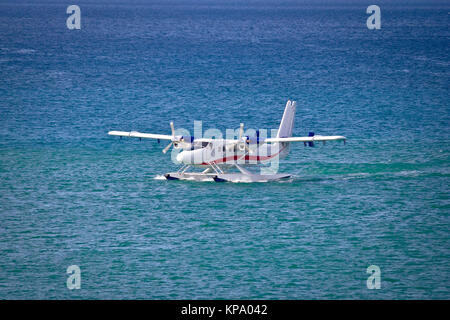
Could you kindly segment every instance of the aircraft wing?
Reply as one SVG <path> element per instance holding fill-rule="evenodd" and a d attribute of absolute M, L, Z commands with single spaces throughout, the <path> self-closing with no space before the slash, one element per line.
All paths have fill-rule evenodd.
<path fill-rule="evenodd" d="M 168 140 L 172 140 L 173 137 L 170 135 L 154 134 L 146 133 L 142 133 L 135 131 L 128 132 L 120 131 L 109 131 L 108 134 L 110 135 L 128 137 L 147 138 L 153 139 Z"/>
<path fill-rule="evenodd" d="M 265 139 L 266 144 L 267 143 L 288 142 L 304 142 L 325 141 L 331 141 L 346 140 L 346 137 L 342 136 L 326 136 L 314 135 L 316 136 L 300 137 L 296 137 L 276 138 L 271 138 Z"/>

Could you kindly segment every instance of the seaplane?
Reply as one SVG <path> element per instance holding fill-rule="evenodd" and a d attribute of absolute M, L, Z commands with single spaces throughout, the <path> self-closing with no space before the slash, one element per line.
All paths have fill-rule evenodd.
<path fill-rule="evenodd" d="M 227 182 L 261 182 L 287 180 L 291 178 L 292 174 L 277 173 L 277 170 L 270 170 L 271 164 L 276 163 L 275 169 L 278 169 L 278 161 L 286 157 L 290 150 L 290 142 L 303 142 L 305 146 L 314 147 L 315 142 L 338 141 L 346 141 L 346 136 L 328 136 L 316 135 L 311 131 L 307 137 L 292 137 L 297 102 L 288 100 L 278 129 L 274 138 L 261 135 L 260 130 L 256 130 L 254 135 L 245 135 L 243 122 L 240 126 L 232 138 L 223 139 L 215 138 L 197 138 L 190 136 L 176 135 L 174 124 L 170 121 L 171 135 L 146 133 L 134 131 L 127 132 L 123 131 L 109 131 L 108 135 L 124 137 L 143 138 L 171 141 L 162 151 L 165 155 L 173 147 L 178 152 L 175 156 L 176 160 L 181 166 L 177 172 L 169 172 L 163 176 L 168 180 L 185 180 Z M 256 166 L 266 168 L 258 173 L 250 168 Z M 200 168 L 201 171 L 190 171 L 194 168 Z"/>

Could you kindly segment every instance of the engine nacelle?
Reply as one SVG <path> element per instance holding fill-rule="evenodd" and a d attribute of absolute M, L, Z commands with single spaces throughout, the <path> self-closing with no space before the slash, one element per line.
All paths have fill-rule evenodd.
<path fill-rule="evenodd" d="M 192 142 L 194 141 L 194 137 L 186 136 L 188 137 L 182 136 L 181 136 L 178 141 L 174 141 L 174 148 L 177 149 L 191 150 L 192 148 Z"/>

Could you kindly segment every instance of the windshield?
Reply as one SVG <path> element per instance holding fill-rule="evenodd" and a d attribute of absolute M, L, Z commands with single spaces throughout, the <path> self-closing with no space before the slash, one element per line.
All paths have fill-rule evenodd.
<path fill-rule="evenodd" d="M 211 143 L 207 142 L 197 141 L 193 143 L 194 148 L 197 149 L 208 147 L 207 146 Z"/>

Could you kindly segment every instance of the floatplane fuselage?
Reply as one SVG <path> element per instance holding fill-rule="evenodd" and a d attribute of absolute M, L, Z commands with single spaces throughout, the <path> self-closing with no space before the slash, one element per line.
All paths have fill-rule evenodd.
<path fill-rule="evenodd" d="M 200 180 L 256 182 L 260 181 L 279 180 L 289 178 L 290 174 L 255 174 L 245 168 L 248 167 L 269 164 L 284 158 L 289 154 L 289 147 L 291 142 L 302 142 L 307 146 L 314 146 L 315 142 L 321 141 L 346 140 L 345 136 L 320 136 L 310 132 L 308 137 L 292 137 L 296 105 L 296 101 L 288 101 L 277 133 L 275 138 L 261 137 L 258 129 L 253 137 L 244 135 L 244 123 L 240 124 L 238 139 L 220 139 L 198 138 L 175 135 L 174 122 L 170 123 L 172 135 L 153 134 L 136 132 L 110 131 L 109 135 L 129 137 L 146 138 L 171 141 L 163 150 L 164 154 L 172 147 L 183 150 L 176 155 L 176 161 L 182 165 L 178 171 L 165 174 L 167 180 Z M 188 172 L 191 167 L 203 168 L 203 172 Z M 238 173 L 229 173 L 231 168 L 236 168 Z"/>

